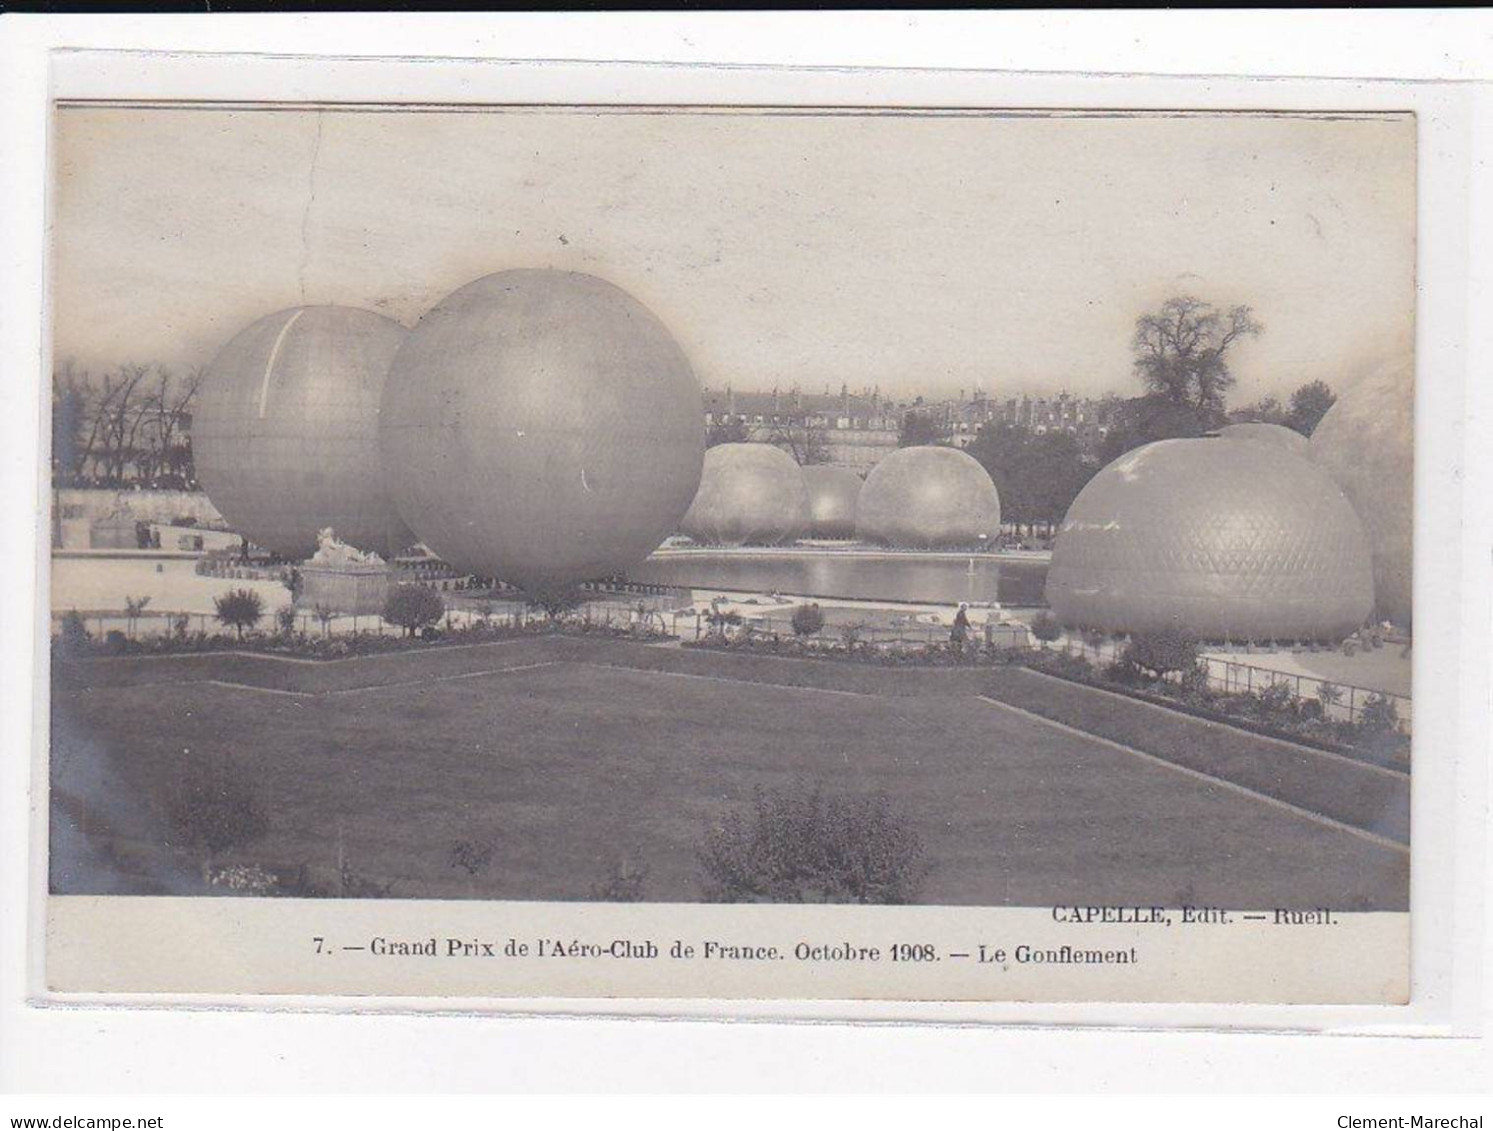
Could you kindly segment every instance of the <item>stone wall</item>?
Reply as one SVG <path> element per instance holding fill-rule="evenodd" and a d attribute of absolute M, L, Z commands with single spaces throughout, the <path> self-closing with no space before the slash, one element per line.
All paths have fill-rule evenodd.
<path fill-rule="evenodd" d="M 60 520 L 83 519 L 94 521 L 116 513 L 126 513 L 135 521 L 162 523 L 185 517 L 194 518 L 199 526 L 223 528 L 223 519 L 203 492 L 86 488 L 62 488 L 54 492 Z"/>

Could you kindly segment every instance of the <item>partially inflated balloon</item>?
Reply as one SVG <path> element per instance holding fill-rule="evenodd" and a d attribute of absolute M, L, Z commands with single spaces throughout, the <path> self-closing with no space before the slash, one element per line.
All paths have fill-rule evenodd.
<path fill-rule="evenodd" d="M 205 375 L 194 412 L 192 436 L 195 471 L 208 496 L 230 526 L 256 544 L 291 558 L 307 557 L 316 549 L 318 531 L 330 527 L 347 543 L 388 556 L 413 542 L 386 491 L 378 443 L 379 409 L 390 364 L 407 331 L 400 324 L 370 311 L 332 306 L 294 307 L 259 319 L 234 337 L 218 354 Z"/>
<path fill-rule="evenodd" d="M 679 529 L 696 540 L 717 545 L 737 546 L 745 544 L 772 545 L 793 541 L 805 531 L 809 516 L 809 497 L 801 470 L 792 457 L 780 449 L 766 443 L 728 443 L 708 449 L 698 491 Z"/>
<path fill-rule="evenodd" d="M 991 543 L 1000 533 L 1000 503 L 997 489 L 983 466 L 967 453 L 940 445 L 902 448 L 881 460 L 868 476 L 858 498 L 857 525 L 860 538 L 890 546 L 915 548 L 972 547 Z"/>
<path fill-rule="evenodd" d="M 1314 430 L 1310 444 L 1310 458 L 1329 473 L 1342 488 L 1363 521 L 1372 549 L 1378 615 L 1407 626 L 1412 622 L 1412 590 L 1414 484 L 1413 365 L 1407 361 L 1378 368 L 1357 383 L 1346 386 Z"/>

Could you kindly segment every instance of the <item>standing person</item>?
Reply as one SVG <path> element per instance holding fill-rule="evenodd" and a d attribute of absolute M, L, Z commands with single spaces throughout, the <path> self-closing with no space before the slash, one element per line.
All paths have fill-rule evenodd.
<path fill-rule="evenodd" d="M 970 622 L 967 613 L 967 603 L 961 602 L 954 618 L 950 636 L 950 642 L 956 651 L 962 651 L 967 640 Z"/>

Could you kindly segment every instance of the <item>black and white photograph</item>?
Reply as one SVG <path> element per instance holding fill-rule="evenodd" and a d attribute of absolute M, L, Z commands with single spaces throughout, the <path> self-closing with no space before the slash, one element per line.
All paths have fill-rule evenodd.
<path fill-rule="evenodd" d="M 1002 995 L 1125 996 L 1319 1000 L 1296 983 L 1219 990 L 1170 963 L 1198 939 L 1295 959 L 1330 1001 L 1405 1001 L 1409 958 L 1417 128 L 1412 112 L 115 102 L 59 101 L 52 129 L 47 891 L 57 908 L 195 900 L 234 920 L 315 905 L 355 908 L 369 926 L 282 943 L 345 981 L 471 959 L 557 960 L 590 992 L 627 997 L 634 958 L 662 981 L 763 996 L 716 979 L 833 969 L 819 996 Z M 458 935 L 430 905 L 641 915 L 662 905 L 736 926 Z M 894 909 L 1022 910 L 1044 929 L 1030 936 L 888 934 Z M 815 907 L 814 928 L 761 936 L 762 907 Z M 60 979 L 54 989 L 139 988 L 117 980 Z M 67 954 L 81 941 L 54 919 L 52 946 Z M 1011 992 L 991 972 L 1010 968 L 1034 980 Z M 428 927 L 379 918 L 418 905 Z"/>

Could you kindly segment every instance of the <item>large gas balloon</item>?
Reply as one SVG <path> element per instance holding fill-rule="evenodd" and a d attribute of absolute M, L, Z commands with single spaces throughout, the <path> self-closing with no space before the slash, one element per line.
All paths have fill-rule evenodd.
<path fill-rule="evenodd" d="M 809 531 L 815 538 L 836 539 L 849 539 L 855 536 L 858 497 L 863 484 L 860 476 L 848 468 L 829 465 L 811 465 L 803 468 L 802 473 L 809 495 L 810 516 Z"/>
<path fill-rule="evenodd" d="M 1304 458 L 1266 443 L 1203 438 L 1158 441 L 1128 452 L 1101 470 L 1075 498 L 1057 535 L 1046 585 L 1047 601 L 1065 625 L 1126 634 L 1175 628 L 1197 638 L 1245 641 L 1342 639 L 1361 625 L 1372 607 L 1372 576 L 1368 542 L 1358 517 L 1336 484 Z"/>
<path fill-rule="evenodd" d="M 765 443 L 730 443 L 713 446 L 707 451 L 698 492 L 680 526 L 680 531 L 699 541 L 715 545 L 736 546 L 747 544 L 774 545 L 794 540 L 806 530 L 809 518 L 809 496 L 800 467 L 787 452 Z"/>
<path fill-rule="evenodd" d="M 380 434 L 391 490 L 401 514 L 429 549 L 458 568 L 537 590 L 613 575 L 641 561 L 676 527 L 699 483 L 705 441 L 700 387 L 683 353 L 658 318 L 620 288 L 590 275 L 550 270 L 513 270 L 482 277 L 450 294 L 423 317 L 396 356 L 385 396 Z"/>
<path fill-rule="evenodd" d="M 1378 615 L 1408 628 L 1412 619 L 1412 590 L 1414 481 L 1414 374 L 1411 362 L 1382 366 L 1357 383 L 1346 387 L 1315 428 L 1310 443 L 1310 458 L 1329 473 L 1346 494 L 1362 519 L 1372 547 Z"/>
<path fill-rule="evenodd" d="M 259 319 L 234 337 L 214 359 L 202 383 L 193 417 L 192 436 L 195 471 L 209 498 L 230 526 L 256 544 L 290 558 L 304 558 L 316 550 L 318 531 L 329 526 L 349 544 L 388 556 L 413 542 L 386 491 L 378 447 L 379 408 L 390 364 L 407 331 L 397 323 L 371 311 L 333 306 L 294 307 Z"/>
<path fill-rule="evenodd" d="M 903 448 L 883 458 L 869 473 L 858 498 L 857 527 L 861 539 L 896 547 L 923 548 L 975 547 L 992 543 L 1000 532 L 1001 510 L 997 489 L 983 466 L 965 452 L 937 445 Z"/>

